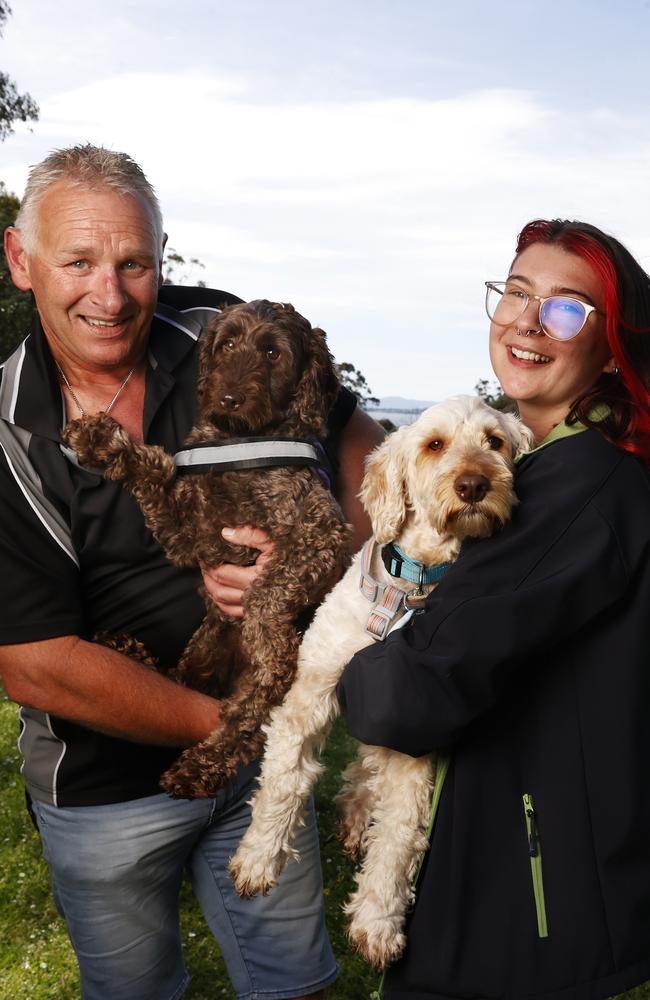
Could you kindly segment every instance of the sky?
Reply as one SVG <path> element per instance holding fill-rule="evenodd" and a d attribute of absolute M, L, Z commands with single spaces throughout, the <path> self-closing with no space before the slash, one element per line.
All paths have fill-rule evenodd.
<path fill-rule="evenodd" d="M 141 164 L 160 197 L 170 247 L 205 264 L 180 274 L 189 284 L 198 279 L 246 298 L 289 302 L 327 333 L 333 355 L 360 368 L 375 396 L 433 400 L 473 390 L 479 378 L 491 380 L 483 281 L 505 278 L 520 228 L 533 217 L 581 218 L 615 234 L 650 271 L 650 0 L 503 0 L 498 5 L 478 0 L 199 0 L 184 4 L 162 0 L 111 0 L 110 5 L 67 0 L 14 0 L 0 45 L 0 68 L 40 104 L 40 121 L 17 129 L 0 147 L 0 179 L 20 197 L 30 167 L 53 149 L 88 141 L 128 152 Z"/>

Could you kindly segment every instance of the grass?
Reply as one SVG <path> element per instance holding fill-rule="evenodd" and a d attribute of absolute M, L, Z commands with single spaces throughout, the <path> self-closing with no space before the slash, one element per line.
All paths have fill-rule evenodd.
<path fill-rule="evenodd" d="M 78 1000 L 80 993 L 76 963 L 61 919 L 58 915 L 50 894 L 47 868 L 41 856 L 39 841 L 25 809 L 23 787 L 19 772 L 19 756 L 15 746 L 18 725 L 16 707 L 0 696 L 0 941 L 0 997 L 16 1000 Z M 333 948 L 341 966 L 341 976 L 328 992 L 328 1000 L 368 1000 L 378 985 L 378 976 L 349 951 L 340 908 L 352 886 L 352 866 L 342 855 L 334 836 L 336 818 L 333 800 L 338 787 L 338 775 L 353 753 L 353 743 L 341 725 L 337 725 L 326 752 L 328 768 L 318 787 L 317 796 L 328 927 Z M 185 887 L 182 893 L 182 934 L 192 980 L 186 996 L 189 1000 L 233 1000 L 234 996 L 217 946 L 206 927 L 189 889 Z M 650 982 L 616 1000 L 650 1000 Z"/>

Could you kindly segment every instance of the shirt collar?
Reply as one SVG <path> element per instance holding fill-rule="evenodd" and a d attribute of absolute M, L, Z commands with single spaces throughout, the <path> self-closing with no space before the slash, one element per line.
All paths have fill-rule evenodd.
<path fill-rule="evenodd" d="M 574 436 L 587 430 L 589 427 L 577 420 L 569 424 L 564 420 L 553 428 L 541 442 L 533 449 L 527 452 L 519 453 L 515 458 L 515 463 L 547 446 L 555 441 Z M 611 412 L 608 406 L 602 403 L 595 406 L 590 410 L 588 415 L 590 420 L 597 421 L 604 419 Z"/>

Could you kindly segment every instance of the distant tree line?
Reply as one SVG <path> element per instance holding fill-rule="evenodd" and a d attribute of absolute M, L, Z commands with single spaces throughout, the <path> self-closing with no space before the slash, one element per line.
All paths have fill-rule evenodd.
<path fill-rule="evenodd" d="M 31 292 L 23 292 L 18 290 L 11 279 L 5 255 L 3 252 L 0 256 L 0 360 L 4 360 L 18 344 L 31 330 L 36 312 Z M 4 233 L 6 227 L 13 225 L 20 206 L 19 199 L 7 190 L 4 184 L 0 180 L 0 232 Z"/>
<path fill-rule="evenodd" d="M 35 311 L 31 294 L 18 291 L 12 283 L 5 257 L 1 253 L 0 266 L 0 360 L 4 359 L 30 329 Z M 0 142 L 4 141 L 13 131 L 14 122 L 36 120 L 39 113 L 38 105 L 29 94 L 20 94 L 14 82 L 6 73 L 0 72 Z M 0 232 L 4 233 L 5 228 L 13 224 L 20 205 L 19 199 L 8 191 L 0 181 Z M 0 37 L 12 9 L 7 0 L 0 0 Z"/>

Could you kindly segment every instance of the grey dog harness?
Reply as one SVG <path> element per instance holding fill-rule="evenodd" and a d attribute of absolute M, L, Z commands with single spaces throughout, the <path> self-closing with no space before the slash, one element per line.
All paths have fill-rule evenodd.
<path fill-rule="evenodd" d="M 216 440 L 199 443 L 191 448 L 177 452 L 173 458 L 179 474 L 203 473 L 209 471 L 221 472 L 295 465 L 315 468 L 330 487 L 331 472 L 326 455 L 320 444 L 305 440 L 257 438 L 235 439 L 224 442 Z"/>

